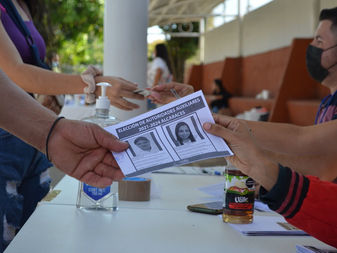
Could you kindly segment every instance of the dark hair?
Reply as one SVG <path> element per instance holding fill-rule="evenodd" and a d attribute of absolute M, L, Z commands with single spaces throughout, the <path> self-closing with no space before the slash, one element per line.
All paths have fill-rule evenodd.
<path fill-rule="evenodd" d="M 134 140 L 134 144 L 138 145 L 137 144 L 138 142 L 143 140 L 144 141 L 148 141 L 149 143 L 149 139 L 146 138 L 146 137 L 140 136 L 142 137 L 139 137 Z"/>
<path fill-rule="evenodd" d="M 34 22 L 36 18 L 41 16 L 41 13 L 38 13 L 39 11 L 41 12 L 41 7 L 39 3 L 38 4 L 38 0 L 24 0 L 21 2 L 24 2 L 27 6 L 30 13 L 30 14 L 34 20 Z M 40 6 L 40 10 L 39 8 Z M 39 19 L 38 21 L 40 21 Z"/>
<path fill-rule="evenodd" d="M 177 140 L 180 144 L 181 145 L 185 144 L 183 143 L 183 139 L 178 135 L 178 130 L 179 132 L 180 127 L 184 126 L 188 126 L 187 127 L 190 133 L 190 134 L 188 138 L 192 141 L 190 142 L 194 142 L 196 141 L 193 135 L 192 134 L 192 133 L 188 124 L 184 122 L 180 122 L 176 125 L 175 129 L 175 133 L 177 138 Z"/>
<path fill-rule="evenodd" d="M 170 62 L 167 49 L 165 45 L 166 44 L 160 43 L 155 46 L 156 53 L 156 57 L 158 57 L 164 60 L 167 65 L 167 66 L 169 70 L 171 74 L 172 72 L 171 66 Z"/>
<path fill-rule="evenodd" d="M 336 33 L 337 33 L 337 7 L 329 9 L 324 9 L 320 12 L 319 21 L 328 20 L 332 22 L 331 28 L 330 29 Z"/>
<path fill-rule="evenodd" d="M 220 92 L 218 92 L 222 94 L 224 91 L 225 90 L 223 86 L 222 81 L 221 79 L 214 79 L 214 83 L 216 84 L 219 89 Z"/>

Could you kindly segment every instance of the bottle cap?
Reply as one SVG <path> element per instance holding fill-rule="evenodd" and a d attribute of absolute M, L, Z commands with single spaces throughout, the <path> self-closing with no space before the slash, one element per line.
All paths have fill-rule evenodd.
<path fill-rule="evenodd" d="M 105 82 L 99 82 L 101 83 L 97 83 L 96 85 L 101 87 L 101 96 L 98 97 L 98 99 L 96 99 L 96 109 L 108 109 L 109 111 L 110 105 L 110 101 L 106 95 L 106 91 L 107 87 L 111 87 L 111 85 L 109 83 Z"/>

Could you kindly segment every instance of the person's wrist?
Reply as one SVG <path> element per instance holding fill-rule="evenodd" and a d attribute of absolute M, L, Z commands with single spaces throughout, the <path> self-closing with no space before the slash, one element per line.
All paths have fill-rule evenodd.
<path fill-rule="evenodd" d="M 260 159 L 259 157 L 259 162 L 254 164 L 251 169 L 251 177 L 255 179 L 258 182 L 267 190 L 269 190 L 275 185 L 277 181 L 279 168 L 277 163 L 274 162 L 265 157 L 261 157 Z"/>
<path fill-rule="evenodd" d="M 50 162 L 52 159 L 51 153 L 52 153 L 53 148 L 50 147 L 54 146 L 53 143 L 59 132 L 64 122 L 61 121 L 65 121 L 65 118 L 63 117 L 57 117 L 53 122 L 50 127 L 46 138 L 45 147 L 45 153 L 47 157 L 47 158 Z"/>
<path fill-rule="evenodd" d="M 57 118 L 57 115 L 53 113 L 50 113 L 50 114 L 46 116 L 45 114 L 43 117 L 43 121 L 41 121 L 41 125 L 40 130 L 38 135 L 32 134 L 32 136 L 36 136 L 34 138 L 35 141 L 30 143 L 36 148 L 36 149 L 45 154 L 46 150 L 46 140 L 50 129 L 53 123 Z"/>

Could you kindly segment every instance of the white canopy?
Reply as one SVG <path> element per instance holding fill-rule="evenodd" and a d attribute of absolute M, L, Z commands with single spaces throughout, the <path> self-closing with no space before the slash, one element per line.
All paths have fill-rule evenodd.
<path fill-rule="evenodd" d="M 194 21 L 199 21 L 203 18 L 207 17 L 212 16 L 212 11 L 216 6 L 225 1 L 221 0 L 150 0 L 149 5 L 149 26 L 160 25 L 164 25 L 174 23 L 182 23 Z"/>

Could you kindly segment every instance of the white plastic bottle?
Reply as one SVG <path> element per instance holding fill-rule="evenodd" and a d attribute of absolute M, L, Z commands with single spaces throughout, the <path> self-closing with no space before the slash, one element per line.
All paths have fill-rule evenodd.
<path fill-rule="evenodd" d="M 80 181 L 78 191 L 77 202 L 76 204 L 77 208 L 100 210 L 116 211 L 118 208 L 118 184 L 119 183 L 115 182 L 110 186 L 103 188 L 99 188 L 91 186 Z M 96 85 L 101 87 L 101 95 L 96 101 L 96 111 L 95 115 L 91 117 L 85 118 L 82 120 L 89 122 L 94 123 L 102 127 L 106 127 L 114 124 L 119 123 L 119 120 L 109 114 L 110 101 L 106 95 L 106 90 L 111 84 L 102 82 Z"/>

